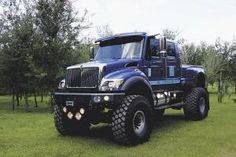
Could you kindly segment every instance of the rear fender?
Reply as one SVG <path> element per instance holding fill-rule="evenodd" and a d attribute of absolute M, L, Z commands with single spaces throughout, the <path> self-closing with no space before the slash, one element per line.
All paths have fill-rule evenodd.
<path fill-rule="evenodd" d="M 183 68 L 183 76 L 184 80 L 182 81 L 183 85 L 190 87 L 203 87 L 204 89 L 205 85 L 205 76 L 206 78 L 204 71 L 204 69 L 196 66 L 197 67 L 191 66 L 193 67 Z"/>

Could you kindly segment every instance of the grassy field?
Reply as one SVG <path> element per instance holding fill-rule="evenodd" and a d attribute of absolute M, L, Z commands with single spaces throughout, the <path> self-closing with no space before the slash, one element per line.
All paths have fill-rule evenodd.
<path fill-rule="evenodd" d="M 232 95 L 231 98 L 226 98 L 223 104 L 218 104 L 217 101 L 216 94 L 213 93 L 214 89 L 211 89 L 210 102 L 211 100 L 211 109 L 208 118 L 203 121 L 195 122 L 184 120 L 183 111 L 168 110 L 165 115 L 163 120 L 159 122 L 156 122 L 150 140 L 143 144 L 133 147 L 128 147 L 117 145 L 110 140 L 111 135 L 108 126 L 93 126 L 89 135 L 85 137 L 63 137 L 58 134 L 54 127 L 53 116 L 49 111 L 47 105 L 43 105 L 41 104 L 39 108 L 30 107 L 30 112 L 25 112 L 23 105 L 14 111 L 11 111 L 10 102 L 11 98 L 7 96 L 0 96 L 0 157 L 58 157 L 75 157 L 110 156 L 135 157 L 139 156 L 148 157 L 230 157 L 236 157 L 236 104 L 231 100 L 236 98 L 236 95 Z M 33 104 L 33 100 L 29 102 Z"/>

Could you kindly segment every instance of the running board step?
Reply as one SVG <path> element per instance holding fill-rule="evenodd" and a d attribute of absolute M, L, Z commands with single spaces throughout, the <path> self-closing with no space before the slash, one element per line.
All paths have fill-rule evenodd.
<path fill-rule="evenodd" d="M 165 109 L 173 107 L 181 107 L 185 104 L 182 102 L 180 103 L 168 104 L 155 107 L 154 109 L 156 110 Z"/>

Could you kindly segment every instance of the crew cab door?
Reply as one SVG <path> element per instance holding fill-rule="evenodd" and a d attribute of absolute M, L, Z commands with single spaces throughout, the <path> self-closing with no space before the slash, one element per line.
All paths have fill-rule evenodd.
<path fill-rule="evenodd" d="M 147 76 L 149 80 L 151 85 L 152 85 L 153 87 L 157 80 L 160 80 L 165 79 L 166 75 L 165 68 L 165 63 L 164 59 L 160 57 L 159 50 L 160 52 L 159 45 L 159 40 L 155 39 L 148 39 L 147 46 L 147 55 L 148 55 L 145 68 L 145 73 Z"/>
<path fill-rule="evenodd" d="M 160 43 L 159 39 L 150 39 L 147 46 L 151 47 L 146 51 L 151 55 L 147 65 L 146 74 L 149 79 L 151 85 L 154 90 L 169 90 L 167 91 L 173 90 L 177 90 L 180 83 L 180 64 L 179 57 L 175 49 L 175 43 L 171 42 L 167 42 L 166 45 L 167 49 L 165 54 L 161 52 L 160 47 Z"/>
<path fill-rule="evenodd" d="M 179 54 L 179 50 L 177 46 L 174 42 L 168 41 L 167 42 L 167 48 L 166 52 L 167 50 L 166 61 L 167 62 L 166 65 L 167 65 L 166 76 L 167 79 L 180 79 L 181 75 L 180 59 Z"/>

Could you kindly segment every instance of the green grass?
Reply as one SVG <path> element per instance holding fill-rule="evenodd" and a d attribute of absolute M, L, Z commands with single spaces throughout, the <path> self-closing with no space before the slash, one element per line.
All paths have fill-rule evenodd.
<path fill-rule="evenodd" d="M 182 111 L 168 110 L 165 115 L 164 119 L 160 122 L 156 122 L 149 141 L 143 144 L 133 147 L 127 147 L 118 145 L 110 140 L 110 132 L 108 126 L 98 126 L 92 128 L 90 135 L 83 137 L 64 137 L 58 134 L 54 127 L 53 116 L 49 111 L 48 106 L 40 104 L 40 108 L 36 109 L 32 105 L 29 112 L 24 112 L 24 106 L 22 105 L 13 112 L 9 104 L 11 99 L 9 96 L 0 96 L 0 157 L 34 157 L 48 157 L 54 156 L 56 157 L 65 156 L 74 157 L 111 156 L 138 157 L 136 156 L 151 157 L 201 157 L 205 156 L 210 157 L 236 157 L 236 104 L 231 100 L 236 98 L 236 95 L 232 95 L 231 98 L 225 99 L 223 104 L 218 104 L 216 94 L 212 94 L 210 97 L 211 105 L 211 109 L 208 118 L 202 121 L 194 122 L 185 120 Z M 210 89 L 210 93 L 214 93 L 214 89 Z M 32 99 L 29 103 L 33 103 Z"/>

